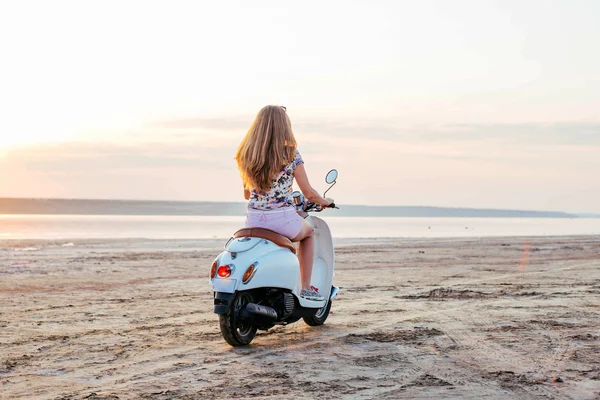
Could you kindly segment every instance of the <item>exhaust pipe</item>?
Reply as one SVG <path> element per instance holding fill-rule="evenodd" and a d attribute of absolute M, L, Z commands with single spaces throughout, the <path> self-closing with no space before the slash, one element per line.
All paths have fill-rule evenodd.
<path fill-rule="evenodd" d="M 265 318 L 273 320 L 277 320 L 278 316 L 276 310 L 272 308 L 267 306 L 263 306 L 252 303 L 248 303 L 244 309 L 243 313 L 245 317 L 255 316 L 256 317 Z"/>

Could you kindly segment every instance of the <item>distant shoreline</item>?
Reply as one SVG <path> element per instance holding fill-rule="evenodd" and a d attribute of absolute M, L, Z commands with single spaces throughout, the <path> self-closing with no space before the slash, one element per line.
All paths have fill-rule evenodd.
<path fill-rule="evenodd" d="M 238 202 L 216 202 L 128 200 L 70 199 L 11 198 L 0 198 L 0 214 L 19 215 L 137 215 L 161 216 L 159 215 L 184 216 L 239 216 L 244 215 L 246 208 L 246 203 Z M 578 214 L 550 211 L 487 209 L 418 206 L 386 206 L 340 205 L 340 209 L 335 211 L 335 216 L 354 217 L 431 217 L 438 218 L 442 217 L 457 218 L 600 218 L 598 214 Z"/>

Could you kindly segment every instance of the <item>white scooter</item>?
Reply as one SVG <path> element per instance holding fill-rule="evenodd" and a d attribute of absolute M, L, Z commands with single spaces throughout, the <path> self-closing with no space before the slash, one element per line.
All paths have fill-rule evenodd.
<path fill-rule="evenodd" d="M 332 303 L 339 289 L 332 284 L 334 273 L 334 253 L 332 237 L 327 224 L 321 219 L 307 213 L 321 211 L 321 207 L 305 200 L 303 195 L 297 191 L 292 194 L 298 213 L 314 227 L 315 248 L 311 284 L 320 289 L 320 295 L 324 297 L 324 301 L 312 301 L 300 297 L 301 286 L 299 261 L 296 255 L 296 246 L 287 238 L 271 230 L 259 228 L 247 228 L 238 230 L 225 246 L 225 250 L 213 261 L 210 272 L 210 282 L 214 291 L 214 312 L 219 315 L 220 328 L 222 335 L 226 342 L 233 346 L 241 346 L 249 344 L 255 336 L 257 329 L 266 330 L 277 324 L 284 325 L 295 322 L 302 318 L 308 325 L 315 326 L 322 325 L 328 317 Z M 331 170 L 326 177 L 326 182 L 331 185 L 325 193 L 335 184 L 338 174 L 336 170 Z M 337 208 L 333 203 L 330 207 Z"/>

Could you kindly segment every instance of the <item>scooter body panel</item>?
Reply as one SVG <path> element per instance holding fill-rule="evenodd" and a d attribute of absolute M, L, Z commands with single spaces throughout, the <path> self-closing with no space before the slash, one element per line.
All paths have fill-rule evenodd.
<path fill-rule="evenodd" d="M 282 248 L 265 239 L 257 238 L 239 238 L 230 240 L 225 249 L 217 258 L 219 265 L 229 265 L 232 270 L 231 275 L 225 278 L 221 277 L 217 274 L 211 281 L 214 290 L 219 292 L 232 293 L 236 291 L 250 290 L 262 287 L 269 287 L 285 289 L 292 291 L 296 288 L 297 281 L 299 274 L 299 260 L 289 249 Z M 246 271 L 251 265 L 255 267 L 250 279 L 244 284 L 243 277 Z"/>
<path fill-rule="evenodd" d="M 314 240 L 315 246 L 311 284 L 319 289 L 321 294 L 326 300 L 319 302 L 299 298 L 299 302 L 301 306 L 309 308 L 321 308 L 325 306 L 329 297 L 332 285 L 334 272 L 334 259 L 333 242 L 330 230 L 326 222 L 316 216 L 310 215 L 305 218 L 314 228 Z M 301 289 L 301 282 L 298 280 L 297 294 Z"/>
<path fill-rule="evenodd" d="M 226 250 L 217 257 L 218 265 L 229 265 L 232 270 L 230 277 L 223 278 L 217 275 L 210 282 L 215 292 L 229 293 L 260 288 L 279 288 L 290 291 L 297 298 L 299 305 L 306 308 L 317 309 L 324 307 L 330 294 L 333 278 L 334 266 L 333 243 L 330 231 L 324 220 L 314 216 L 307 216 L 306 220 L 314 227 L 315 247 L 311 284 L 319 288 L 325 300 L 321 301 L 306 300 L 300 297 L 301 285 L 299 261 L 296 255 L 289 250 L 278 246 L 272 242 L 261 238 L 244 237 L 230 240 L 226 246 Z M 255 270 L 251 278 L 247 283 L 243 283 L 243 277 L 249 265 L 255 265 Z"/>

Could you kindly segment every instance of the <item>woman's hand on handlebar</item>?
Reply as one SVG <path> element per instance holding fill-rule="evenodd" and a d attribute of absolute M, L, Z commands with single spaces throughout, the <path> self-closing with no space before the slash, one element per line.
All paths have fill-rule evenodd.
<path fill-rule="evenodd" d="M 325 209 L 326 208 L 336 208 L 333 199 L 328 198 L 324 198 L 325 201 L 326 199 L 326 203 L 324 202 L 321 204 L 316 203 L 308 201 L 306 203 L 304 207 L 304 211 L 321 211 Z"/>
<path fill-rule="evenodd" d="M 329 198 L 324 198 L 327 202 L 328 203 L 319 204 L 316 208 L 320 211 L 326 208 L 333 207 L 335 207 L 335 204 L 333 199 Z"/>

